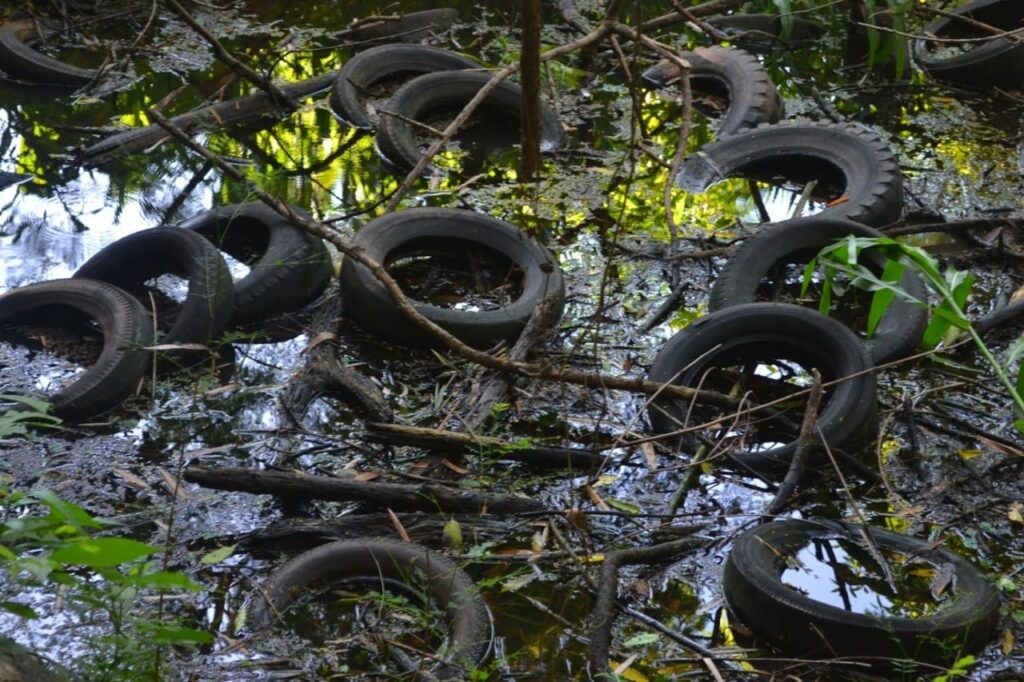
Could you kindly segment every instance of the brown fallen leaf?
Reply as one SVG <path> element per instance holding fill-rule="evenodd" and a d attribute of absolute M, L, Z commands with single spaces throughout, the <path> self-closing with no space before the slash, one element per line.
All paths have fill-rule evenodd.
<path fill-rule="evenodd" d="M 930 591 L 933 598 L 937 600 L 951 583 L 954 575 L 954 564 L 947 562 L 939 566 L 934 575 L 930 584 Z"/>
<path fill-rule="evenodd" d="M 325 331 L 319 333 L 310 340 L 300 354 L 305 354 L 312 350 L 321 344 L 328 341 L 335 341 L 339 338 L 335 333 Z"/>
<path fill-rule="evenodd" d="M 157 472 L 161 475 L 168 490 L 180 500 L 184 500 L 188 499 L 188 494 L 185 488 L 184 483 L 175 478 L 175 477 L 162 467 L 157 467 Z"/>
<path fill-rule="evenodd" d="M 411 542 L 411 539 L 403 525 L 400 521 L 397 516 L 391 508 L 387 508 L 386 510 L 395 529 L 400 538 L 405 542 Z"/>
<path fill-rule="evenodd" d="M 376 472 L 361 472 L 353 477 L 353 480 L 360 482 L 365 482 L 369 481 L 374 480 L 380 477 L 380 474 Z"/>
<path fill-rule="evenodd" d="M 141 490 L 145 490 L 150 488 L 149 484 L 139 477 L 126 470 L 114 467 L 116 468 L 112 468 L 112 472 L 123 479 L 129 486 Z"/>
<path fill-rule="evenodd" d="M 825 207 L 829 208 L 843 204 L 849 202 L 849 198 L 847 195 L 843 195 L 827 203 Z"/>
<path fill-rule="evenodd" d="M 595 491 L 591 485 L 588 484 L 584 486 L 584 491 L 588 498 L 602 511 L 611 511 L 610 507 L 605 502 L 601 496 Z"/>
<path fill-rule="evenodd" d="M 646 442 L 641 444 L 641 449 L 644 455 L 647 466 L 650 471 L 656 471 L 658 467 L 658 461 L 656 451 L 652 443 Z"/>
<path fill-rule="evenodd" d="M 441 460 L 442 465 L 455 473 L 462 475 L 466 475 L 470 473 L 469 469 L 459 466 L 445 458 Z"/>

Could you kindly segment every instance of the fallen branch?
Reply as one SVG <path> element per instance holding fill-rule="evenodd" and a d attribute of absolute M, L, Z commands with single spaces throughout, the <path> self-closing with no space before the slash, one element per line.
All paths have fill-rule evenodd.
<path fill-rule="evenodd" d="M 315 476 L 296 471 L 262 471 L 233 467 L 215 468 L 191 466 L 184 470 L 184 480 L 209 488 L 273 495 L 302 500 L 316 499 L 347 502 L 366 502 L 403 511 L 427 511 L 447 513 L 478 513 L 511 514 L 547 510 L 546 506 L 531 498 L 483 493 L 464 492 L 436 484 L 426 483 L 415 485 L 367 482 Z"/>
<path fill-rule="evenodd" d="M 370 422 L 365 424 L 367 441 L 409 446 L 452 454 L 478 454 L 487 458 L 523 462 L 534 466 L 586 470 L 596 470 L 608 465 L 609 457 L 577 449 L 528 445 L 522 445 L 499 438 L 444 430 L 385 423 Z"/>

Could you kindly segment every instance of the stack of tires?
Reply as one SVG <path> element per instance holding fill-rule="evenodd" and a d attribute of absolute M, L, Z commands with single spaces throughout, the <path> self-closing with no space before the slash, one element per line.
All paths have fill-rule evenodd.
<path fill-rule="evenodd" d="M 317 298 L 325 289 L 333 273 L 331 258 L 322 241 L 302 231 L 260 203 L 224 206 L 199 216 L 178 227 L 160 227 L 139 231 L 109 245 L 83 264 L 72 278 L 36 283 L 0 295 L 0 326 L 11 326 L 45 320 L 66 325 L 74 321 L 91 320 L 103 333 L 103 348 L 97 361 L 74 381 L 47 398 L 53 414 L 69 421 L 80 421 L 108 412 L 137 391 L 155 359 L 161 372 L 194 366 L 210 357 L 207 345 L 230 331 L 244 341 L 278 340 L 301 333 L 301 325 L 288 317 Z M 188 288 L 181 302 L 169 301 L 148 284 L 168 274 L 184 281 Z M 250 266 L 249 274 L 234 283 L 222 251 Z"/>

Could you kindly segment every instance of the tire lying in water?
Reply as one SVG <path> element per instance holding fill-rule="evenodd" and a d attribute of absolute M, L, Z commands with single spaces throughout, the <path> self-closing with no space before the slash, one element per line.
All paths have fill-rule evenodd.
<path fill-rule="evenodd" d="M 713 46 L 680 53 L 680 57 L 691 63 L 690 82 L 692 90 L 724 96 L 728 102 L 727 108 L 721 118 L 718 135 L 723 136 L 764 123 L 777 122 L 784 114 L 783 104 L 778 91 L 764 67 L 751 55 L 739 49 Z M 663 60 L 643 72 L 642 77 L 647 84 L 656 88 L 662 88 L 679 79 L 679 70 L 674 62 Z"/>
<path fill-rule="evenodd" d="M 43 282 L 15 289 L 0 296 L 0 327 L 44 318 L 64 324 L 77 316 L 68 314 L 68 310 L 96 321 L 103 333 L 103 346 L 97 361 L 70 384 L 46 399 L 50 404 L 54 415 L 69 421 L 80 421 L 109 412 L 137 390 L 150 362 L 151 352 L 143 349 L 154 344 L 154 332 L 150 316 L 137 300 L 116 286 L 95 280 L 76 278 Z M 59 311 L 58 319 L 50 314 Z"/>
<path fill-rule="evenodd" d="M 412 76 L 441 71 L 453 71 L 478 68 L 479 64 L 454 52 L 429 46 L 389 44 L 377 47 L 361 52 L 346 62 L 340 71 L 331 91 L 330 104 L 335 113 L 353 126 L 359 128 L 372 128 L 373 124 L 366 112 L 365 97 L 375 85 L 401 75 Z"/>
<path fill-rule="evenodd" d="M 745 177 L 768 180 L 780 176 L 803 183 L 817 180 L 817 190 L 827 192 L 833 200 L 818 216 L 843 218 L 875 227 L 883 227 L 898 221 L 904 205 L 902 175 L 892 151 L 876 134 L 864 126 L 853 123 L 834 123 L 794 120 L 771 124 L 743 131 L 709 144 L 685 160 L 676 181 L 683 190 L 703 193 L 713 182 L 732 177 Z"/>
<path fill-rule="evenodd" d="M 952 11 L 952 16 L 940 17 L 923 29 L 923 35 L 936 36 L 938 40 L 917 40 L 914 44 L 914 56 L 921 68 L 934 78 L 973 87 L 1018 87 L 1024 84 L 1024 44 L 1017 40 L 1002 38 L 972 44 L 968 50 L 949 56 L 939 56 L 929 49 L 929 45 L 942 42 L 942 38 L 983 38 L 992 34 L 984 29 L 975 27 L 955 17 L 963 17 L 1007 31 L 1024 28 L 1024 4 L 1017 0 L 975 0 Z"/>
<path fill-rule="evenodd" d="M 97 71 L 83 69 L 69 65 L 40 53 L 29 46 L 40 37 L 35 23 L 28 19 L 7 21 L 0 25 L 0 69 L 10 78 L 44 85 L 80 88 L 92 83 L 98 75 Z"/>
<path fill-rule="evenodd" d="M 776 267 L 787 264 L 804 265 L 817 255 L 820 249 L 850 235 L 869 238 L 884 237 L 881 232 L 860 224 L 845 220 L 813 216 L 765 226 L 748 239 L 734 252 L 713 284 L 708 308 L 713 311 L 755 301 L 759 290 Z M 927 325 L 927 313 L 924 307 L 895 298 L 878 324 L 873 336 L 863 341 L 876 365 L 907 356 L 916 350 Z M 914 272 L 905 272 L 899 285 L 912 296 L 921 301 L 927 301 L 927 287 Z M 881 273 L 886 259 L 871 251 L 862 253 L 862 262 L 873 266 Z"/>
<path fill-rule="evenodd" d="M 490 618 L 485 604 L 470 578 L 452 562 L 420 545 L 380 539 L 331 542 L 299 555 L 277 569 L 262 587 L 250 610 L 250 622 L 254 628 L 268 627 L 276 615 L 284 612 L 296 599 L 317 586 L 349 580 L 362 583 L 370 589 L 378 592 L 388 588 L 434 602 L 430 606 L 444 611 L 449 625 L 447 645 L 434 674 L 446 679 L 464 679 L 466 671 L 476 666 L 486 657 L 491 641 Z"/>
<path fill-rule="evenodd" d="M 841 449 L 852 454 L 862 451 L 877 438 L 878 424 L 876 385 L 870 357 L 860 340 L 842 324 L 811 309 L 783 303 L 754 303 L 729 307 L 702 317 L 673 336 L 659 352 L 647 376 L 652 381 L 730 393 L 737 378 L 727 368 L 757 368 L 757 374 L 741 377 L 747 405 L 762 404 L 809 387 L 807 379 L 811 368 L 819 370 L 823 383 L 851 376 L 826 390 L 816 423 L 823 439 L 832 450 Z M 747 424 L 741 422 L 728 430 L 742 430 L 741 443 L 728 455 L 738 469 L 771 476 L 785 471 L 795 451 L 801 416 L 792 416 L 787 421 L 754 413 Z M 652 401 L 647 411 L 654 431 L 666 434 L 720 417 L 720 410 L 681 400 L 663 398 Z M 695 449 L 695 439 L 688 434 L 666 444 Z"/>
<path fill-rule="evenodd" d="M 387 161 L 397 166 L 412 169 L 423 156 L 414 136 L 418 128 L 410 121 L 421 121 L 431 113 L 461 110 L 493 76 L 487 72 L 459 71 L 444 71 L 422 75 L 411 80 L 401 87 L 387 103 L 386 110 L 398 114 L 403 118 L 382 114 L 378 123 L 376 140 L 378 148 Z M 521 88 L 514 83 L 503 81 L 487 95 L 476 111 L 480 114 L 487 114 L 511 121 L 518 127 L 521 121 Z M 542 145 L 548 149 L 559 148 L 563 142 L 562 130 L 557 117 L 550 107 L 542 103 Z"/>
<path fill-rule="evenodd" d="M 949 550 L 934 547 L 934 543 L 870 527 L 832 521 L 785 520 L 761 525 L 737 537 L 725 566 L 722 587 L 731 611 L 757 635 L 787 653 L 796 655 L 909 659 L 941 665 L 951 664 L 962 655 L 979 650 L 991 639 L 999 620 L 999 595 L 974 566 Z M 865 532 L 881 552 L 899 552 L 929 563 L 935 571 L 948 567 L 953 569 L 952 598 L 930 615 L 914 618 L 858 613 L 817 601 L 782 582 L 787 560 L 813 540 L 839 538 L 862 544 Z"/>
<path fill-rule="evenodd" d="M 178 226 L 202 235 L 222 251 L 251 267 L 250 272 L 234 284 L 234 311 L 231 321 L 231 327 L 258 334 L 265 331 L 275 338 L 274 329 L 263 329 L 262 323 L 276 316 L 291 313 L 309 304 L 322 294 L 331 280 L 333 268 L 330 256 L 322 240 L 294 225 L 260 201 L 242 204 L 222 206 L 194 217 Z"/>
<path fill-rule="evenodd" d="M 826 28 L 823 24 L 790 14 L 790 28 L 787 36 L 782 15 L 771 14 L 733 14 L 705 19 L 705 23 L 727 36 L 730 43 L 753 51 L 766 52 L 778 45 L 793 47 L 811 44 L 821 39 L 826 33 Z"/>
<path fill-rule="evenodd" d="M 196 232 L 175 228 L 152 228 L 129 235 L 109 245 L 84 263 L 75 274 L 75 278 L 90 278 L 112 283 L 140 297 L 146 295 L 146 282 L 164 275 L 175 275 L 187 281 L 188 287 L 187 295 L 181 304 L 161 311 L 161 317 L 170 312 L 172 317 L 159 341 L 161 345 L 195 344 L 204 345 L 210 340 L 219 338 L 226 329 L 234 311 L 234 286 L 230 272 L 216 247 Z M 183 349 L 166 351 L 161 355 L 176 365 L 191 366 L 209 357 L 205 351 Z M 147 296 L 142 301 L 147 308 L 150 304 Z"/>
<path fill-rule="evenodd" d="M 387 267 L 399 259 L 426 255 L 459 256 L 477 249 L 482 257 L 496 260 L 499 271 L 506 262 L 521 273 L 522 282 L 519 295 L 515 299 L 492 310 L 459 310 L 412 300 L 412 304 L 421 314 L 467 344 L 485 349 L 502 340 L 512 342 L 519 336 L 536 307 L 548 296 L 553 297 L 549 323 L 557 324 L 564 306 L 564 283 L 562 273 L 553 255 L 531 238 L 511 225 L 492 217 L 461 209 L 414 208 L 385 215 L 363 226 L 352 242 L 368 256 Z M 343 262 L 340 283 L 345 309 L 361 327 L 373 334 L 397 344 L 415 347 L 437 347 L 433 338 L 403 315 L 388 292 L 368 268 L 347 258 Z"/>

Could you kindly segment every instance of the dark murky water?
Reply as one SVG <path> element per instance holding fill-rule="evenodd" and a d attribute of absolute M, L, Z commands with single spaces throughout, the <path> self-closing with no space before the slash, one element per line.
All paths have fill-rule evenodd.
<path fill-rule="evenodd" d="M 658 258 L 670 248 L 661 191 L 668 171 L 633 148 L 629 88 L 614 52 L 601 50 L 586 68 L 572 60 L 550 66 L 548 95 L 570 137 L 563 151 L 548 156 L 536 193 L 524 199 L 514 179 L 514 151 L 469 161 L 460 150 L 443 155 L 437 164 L 454 170 L 446 177 L 422 182 L 404 204 L 473 208 L 531 229 L 555 251 L 567 276 L 570 304 L 549 348 L 553 362 L 641 377 L 664 340 L 706 311 L 707 289 L 722 259 L 682 261 L 678 271 Z M 248 188 L 203 167 L 202 161 L 173 143 L 88 170 L 73 164 L 73 151 L 101 138 L 91 131 L 145 125 L 146 110 L 167 97 L 166 112 L 184 112 L 221 92 L 231 97 L 241 92 L 202 41 L 176 20 L 161 18 L 95 93 L 61 97 L 13 88 L 0 96 L 0 171 L 30 173 L 32 182 L 0 190 L 0 292 L 41 280 L 68 276 L 110 242 L 141 229 L 179 222 L 214 206 L 248 199 Z M 230 379 L 207 373 L 158 380 L 98 425 L 0 443 L 5 472 L 14 487 L 46 486 L 100 515 L 117 518 L 139 539 L 164 543 L 171 498 L 168 483 L 183 462 L 251 466 L 282 461 L 318 474 L 353 470 L 419 472 L 420 452 L 365 443 L 359 417 L 335 400 L 317 400 L 301 423 L 307 432 L 279 439 L 275 395 L 303 362 L 303 337 L 276 344 L 235 344 L 236 368 Z M 959 366 L 926 362 L 880 374 L 883 431 L 878 455 L 887 479 L 881 488 L 853 490 L 858 508 L 875 524 L 922 536 L 937 532 L 999 584 L 1007 599 L 1008 626 L 1020 639 L 1024 611 L 1018 568 L 1024 554 L 1010 496 L 1021 494 L 1016 452 L 956 426 L 954 418 L 1014 443 L 1007 401 L 968 350 L 952 356 Z M 864 67 L 837 25 L 815 50 L 777 50 L 761 57 L 784 95 L 788 117 L 844 117 L 870 125 L 894 147 L 906 177 L 907 209 L 919 215 L 1019 217 L 1024 213 L 1024 107 L 1020 94 L 963 93 L 933 84 L 913 69 L 900 82 Z M 233 646 L 233 625 L 248 594 L 284 556 L 274 550 L 238 554 L 216 567 L 199 566 L 198 556 L 225 537 L 267 527 L 285 514 L 271 499 L 187 487 L 175 506 L 171 562 L 211 589 L 180 603 L 196 624 L 224 635 L 209 652 L 176 667 L 201 679 L 251 679 L 294 668 L 314 677 L 320 650 L 290 635 L 249 647 Z M 372 135 L 348 129 L 318 97 L 275 126 L 200 134 L 203 143 L 234 161 L 251 183 L 328 221 L 345 237 L 375 216 L 398 182 L 375 153 Z M 495 675 L 564 679 L 582 675 L 590 594 L 569 562 L 506 566 L 467 562 L 494 612 L 501 662 L 491 664 Z M 721 627 L 718 574 L 731 534 L 762 510 L 772 495 L 757 482 L 714 471 L 688 496 L 683 519 L 708 519 L 715 544 L 669 567 L 623 571 L 620 590 L 642 610 L 702 641 L 734 641 Z M 281 80 L 294 81 L 335 69 L 352 53 L 325 34 L 382 8 L 373 3 L 247 2 L 222 12 L 197 4 L 195 13 L 234 49 Z M 525 383 L 491 428 L 496 435 L 610 444 L 628 433 L 645 433 L 644 399 L 629 394 Z M 470 381 L 462 362 L 440 363 L 433 355 L 392 348 L 343 323 L 341 356 L 378 384 L 403 423 L 440 427 L 459 415 Z M 664 513 L 689 459 L 661 454 L 651 470 L 639 448 L 612 450 L 638 467 L 613 467 L 592 484 L 597 497 L 624 516 L 592 516 L 592 535 L 573 539 L 588 555 L 619 535 L 623 544 L 644 540 L 660 521 L 628 512 Z M 734 178 L 697 195 L 675 190 L 671 207 L 690 248 L 730 241 L 761 221 L 747 181 Z M 438 41 L 490 64 L 507 63 L 517 51 L 509 2 L 459 3 L 464 23 Z M 1024 283 L 1019 260 L 938 235 L 911 237 L 979 275 L 979 294 L 969 310 L 980 315 Z M 44 390 L 78 371 L 58 345 L 38 335 L 29 346 L 0 341 L 0 393 Z M 522 490 L 561 508 L 595 504 L 581 489 L 585 476 L 541 475 L 472 457 L 463 485 Z M 663 637 L 622 616 L 611 660 L 634 658 L 635 679 L 663 679 L 703 668 Z M 30 596 L 44 618 L 28 626 L 14 616 L 0 616 L 0 630 L 59 659 L 79 654 L 82 641 L 46 593 Z M 894 596 L 862 576 L 844 576 L 852 611 L 902 613 L 920 608 L 918 584 Z M 678 108 L 669 94 L 640 93 L 652 149 L 671 157 Z M 817 479 L 801 495 L 799 516 L 852 516 L 855 507 L 833 476 Z M 811 552 L 790 584 L 835 601 L 834 569 Z M 790 218 L 805 187 L 759 186 L 771 219 Z M 526 521 L 491 551 L 559 547 L 540 528 Z M 87 29 L 100 41 L 130 45 L 145 19 L 136 17 Z M 639 329 L 674 284 L 686 281 L 678 311 L 647 334 Z M 1019 646 L 1006 657 L 995 642 L 977 672 L 1024 668 Z M 58 46 L 53 53 L 87 67 L 99 64 L 103 50 Z M 695 116 L 691 150 L 715 138 L 714 122 Z M 316 503 L 307 513 L 327 520 L 352 511 L 346 505 Z M 665 33 L 662 39 L 680 45 L 707 44 L 695 32 Z M 917 460 L 903 405 L 927 411 L 915 424 Z M 645 17 L 664 12 L 663 3 L 635 3 Z M 831 197 L 813 197 L 802 214 L 818 213 Z M 549 27 L 545 43 L 565 42 L 568 32 Z M 838 563 L 855 564 L 842 548 L 834 548 Z M 400 2 L 401 10 L 420 9 L 423 3 Z M 999 353 L 1009 346 L 1008 334 L 996 342 Z"/>

